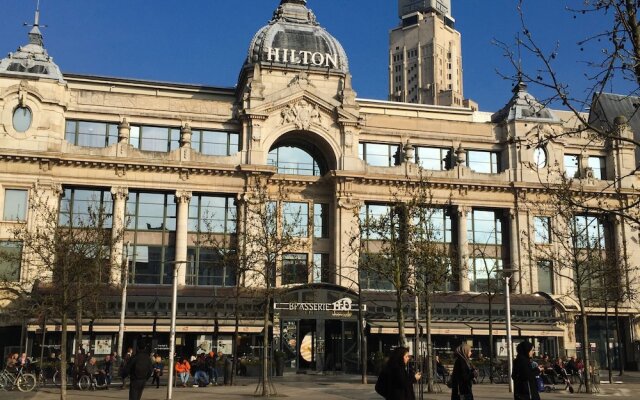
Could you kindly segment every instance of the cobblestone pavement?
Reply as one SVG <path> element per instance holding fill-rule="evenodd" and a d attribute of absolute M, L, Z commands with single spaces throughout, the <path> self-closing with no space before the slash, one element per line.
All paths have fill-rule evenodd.
<path fill-rule="evenodd" d="M 368 400 L 381 399 L 374 390 L 375 377 L 371 377 L 369 384 L 362 385 L 358 376 L 337 375 L 333 376 L 291 374 L 284 377 L 274 378 L 274 384 L 277 391 L 277 397 L 308 400 Z M 257 378 L 238 378 L 238 386 L 210 386 L 205 388 L 179 387 L 175 389 L 173 399 L 178 400 L 228 400 L 256 398 Z M 640 399 L 640 373 L 629 373 L 623 378 L 625 383 L 600 384 L 600 393 L 592 395 L 581 393 L 572 394 L 562 390 L 541 394 L 542 399 L 584 399 L 598 397 L 613 397 L 623 399 Z M 110 390 L 86 391 L 69 390 L 68 400 L 102 400 L 127 399 L 129 390 L 121 390 L 116 383 Z M 56 387 L 44 387 L 33 393 L 0 392 L 0 399 L 24 400 L 54 400 L 60 397 Z M 513 399 L 506 384 L 481 384 L 474 387 L 475 399 Z M 147 386 L 143 395 L 144 400 L 166 400 L 166 386 L 162 386 L 158 389 Z M 434 394 L 424 393 L 424 400 L 450 400 L 450 390 L 443 386 L 443 393 Z"/>

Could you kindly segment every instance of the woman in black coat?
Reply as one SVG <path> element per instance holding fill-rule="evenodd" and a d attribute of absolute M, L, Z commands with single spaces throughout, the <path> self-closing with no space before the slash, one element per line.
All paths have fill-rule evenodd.
<path fill-rule="evenodd" d="M 466 343 L 459 346 L 455 351 L 456 358 L 451 376 L 451 390 L 452 388 L 451 400 L 474 400 L 472 386 L 477 375 L 477 371 L 471 363 L 470 361 L 471 351 L 471 347 Z"/>
<path fill-rule="evenodd" d="M 396 347 L 393 351 L 386 365 L 380 374 L 375 388 L 377 393 L 381 395 L 387 400 L 415 400 L 413 388 L 413 384 L 421 378 L 421 372 L 413 373 L 408 367 L 408 362 L 410 358 L 408 348 L 404 347 Z"/>
<path fill-rule="evenodd" d="M 514 382 L 514 400 L 541 400 L 537 389 L 536 378 L 540 373 L 540 370 L 532 364 L 531 359 L 533 352 L 533 345 L 529 342 L 526 341 L 519 343 L 516 349 L 517 353 L 517 356 L 514 361 L 512 374 L 512 378 Z"/>

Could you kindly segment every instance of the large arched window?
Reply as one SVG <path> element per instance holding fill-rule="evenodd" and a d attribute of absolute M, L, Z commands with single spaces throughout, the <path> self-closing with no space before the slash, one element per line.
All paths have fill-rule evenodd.
<path fill-rule="evenodd" d="M 301 148 L 292 146 L 281 146 L 272 149 L 269 153 L 267 161 L 269 165 L 276 166 L 278 169 L 278 173 L 283 174 L 314 176 L 321 176 L 322 174 L 319 164 L 313 156 Z"/>

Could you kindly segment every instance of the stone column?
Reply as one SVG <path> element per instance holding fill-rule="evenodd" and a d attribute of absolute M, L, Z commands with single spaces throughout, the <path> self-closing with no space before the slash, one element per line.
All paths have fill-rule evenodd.
<path fill-rule="evenodd" d="M 62 185 L 48 178 L 42 178 L 36 182 L 29 194 L 27 213 L 27 229 L 31 232 L 40 231 L 44 235 L 54 236 L 56 225 L 55 213 L 59 215 L 60 207 L 60 199 L 63 193 Z M 52 279 L 52 271 L 46 263 L 53 256 L 49 253 L 53 250 L 45 246 L 41 254 L 37 252 L 23 250 L 23 253 L 20 273 L 22 281 L 28 281 L 38 279 L 45 281 Z"/>
<path fill-rule="evenodd" d="M 332 233 L 334 253 L 336 269 L 336 276 L 335 283 L 356 290 L 360 290 L 357 286 L 359 270 L 358 269 L 358 251 L 360 244 L 359 240 L 352 240 L 354 235 L 359 231 L 359 212 L 362 205 L 361 201 L 352 198 L 350 194 L 344 194 L 337 197 L 335 210 L 336 210 L 335 222 L 332 227 Z"/>
<path fill-rule="evenodd" d="M 459 285 L 459 290 L 466 292 L 470 291 L 470 285 L 468 273 L 469 269 L 469 255 L 467 231 L 467 215 L 471 212 L 471 208 L 467 206 L 458 205 L 456 212 L 458 219 L 457 227 L 458 229 L 457 235 L 458 241 L 458 263 Z"/>
<path fill-rule="evenodd" d="M 123 284 L 122 268 L 123 262 L 124 235 L 126 214 L 125 211 L 126 202 L 129 192 L 127 187 L 118 187 L 116 186 L 111 188 L 111 193 L 113 202 L 112 219 L 112 245 L 110 257 L 110 261 L 112 268 L 111 281 L 117 285 Z"/>
<path fill-rule="evenodd" d="M 128 145 L 130 141 L 130 125 L 125 117 L 121 122 L 118 126 L 118 143 L 120 143 Z"/>
<path fill-rule="evenodd" d="M 183 286 L 186 284 L 187 254 L 188 227 L 188 209 L 192 194 L 191 192 L 179 190 L 175 194 L 175 201 L 177 205 L 175 245 L 175 267 L 178 268 L 178 285 Z"/>

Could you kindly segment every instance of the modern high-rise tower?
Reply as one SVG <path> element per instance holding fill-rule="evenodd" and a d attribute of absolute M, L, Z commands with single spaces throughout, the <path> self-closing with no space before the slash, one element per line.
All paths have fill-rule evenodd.
<path fill-rule="evenodd" d="M 451 11 L 451 0 L 398 0 L 398 14 L 401 24 L 390 32 L 389 63 L 389 99 L 404 102 L 450 106 L 464 106 L 477 109 L 477 104 L 463 98 L 463 76 L 461 42 L 461 35 L 454 27 L 454 21 Z"/>

